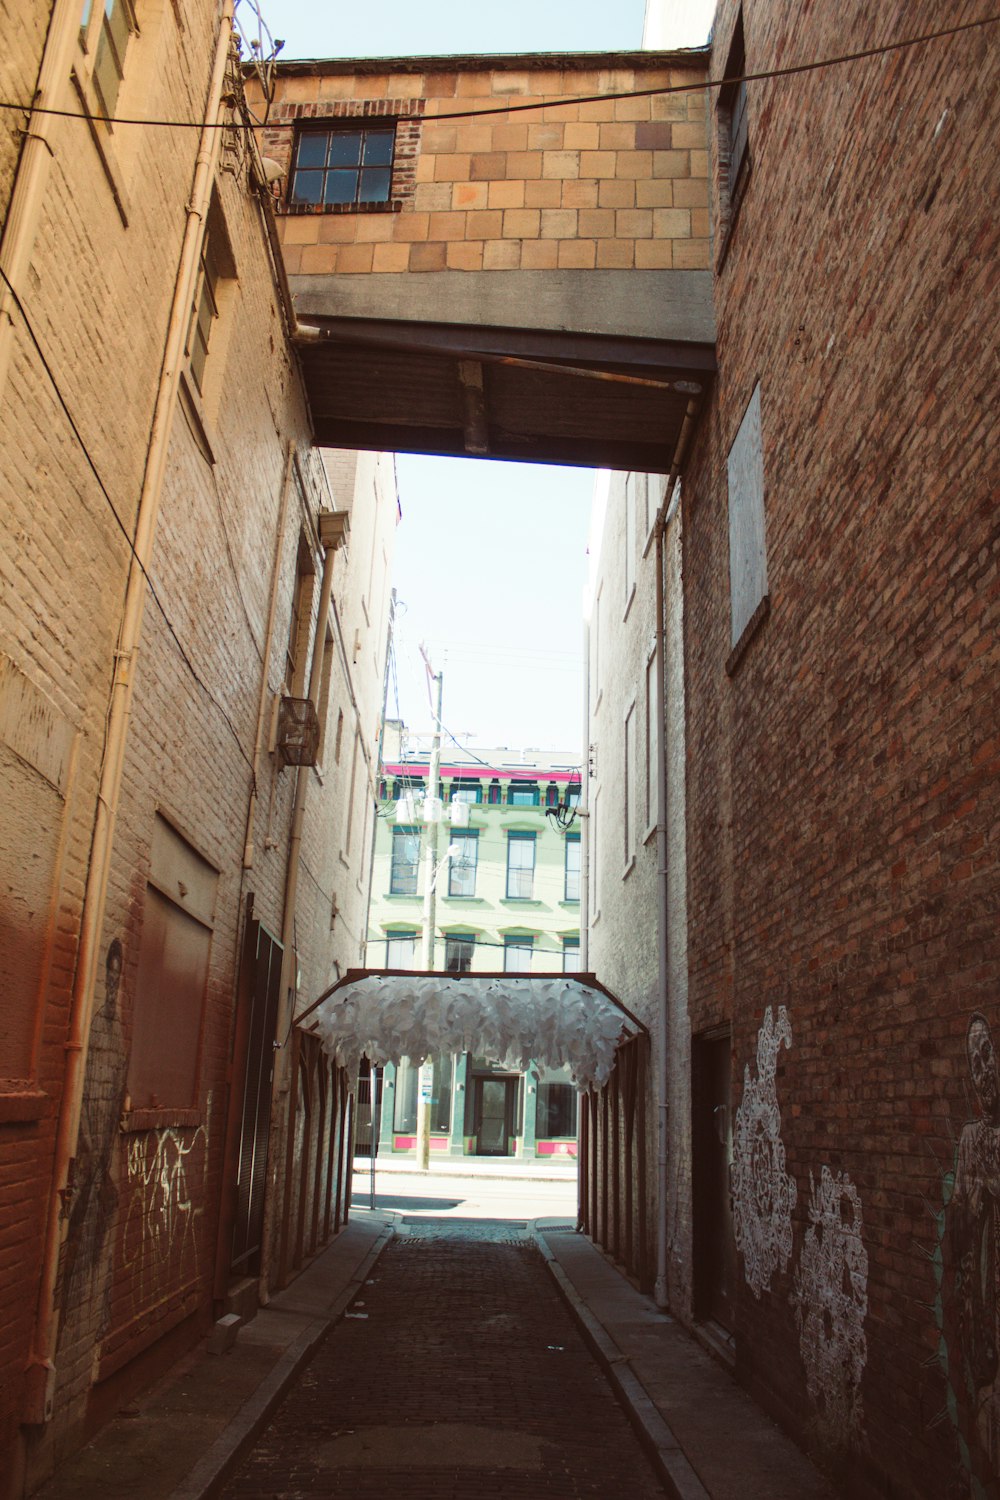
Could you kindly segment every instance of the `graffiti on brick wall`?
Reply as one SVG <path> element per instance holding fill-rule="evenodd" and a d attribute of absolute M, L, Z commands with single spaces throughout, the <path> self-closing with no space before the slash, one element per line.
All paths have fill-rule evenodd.
<path fill-rule="evenodd" d="M 791 1300 L 795 1310 L 808 1393 L 815 1410 L 815 1426 L 820 1439 L 836 1447 L 859 1438 L 862 1421 L 860 1383 L 868 1352 L 864 1325 L 868 1307 L 868 1259 L 861 1237 L 862 1217 L 860 1196 L 848 1177 L 823 1165 L 818 1185 L 810 1172 L 809 1223 L 796 1270 Z"/>
<path fill-rule="evenodd" d="M 195 1129 L 169 1128 L 137 1134 L 129 1140 L 126 1158 L 127 1177 L 131 1193 L 124 1231 L 125 1260 L 133 1277 L 133 1300 L 142 1307 L 162 1295 L 166 1281 L 188 1282 L 198 1275 L 198 1222 L 204 1212 L 204 1183 L 207 1160 L 207 1128 L 203 1124 Z"/>
<path fill-rule="evenodd" d="M 749 1064 L 745 1066 L 743 1096 L 735 1118 L 731 1180 L 734 1231 L 737 1246 L 743 1258 L 745 1279 L 756 1297 L 769 1288 L 775 1269 L 786 1270 L 792 1251 L 791 1211 L 797 1200 L 796 1184 L 785 1168 L 785 1154 L 775 1080 L 779 1047 L 791 1048 L 792 1034 L 786 1008 L 780 1005 L 776 1022 L 768 1005 L 757 1039 L 757 1078 L 752 1077 Z"/>
<path fill-rule="evenodd" d="M 862 1240 L 862 1208 L 858 1191 L 847 1176 L 822 1165 L 818 1185 L 810 1171 L 809 1221 L 794 1276 L 790 1300 L 795 1311 L 808 1394 L 815 1412 L 815 1429 L 821 1440 L 835 1448 L 860 1442 L 862 1423 L 860 1384 L 867 1357 L 866 1334 L 868 1259 Z M 756 1299 L 770 1289 L 775 1271 L 786 1272 L 793 1253 L 792 1213 L 798 1198 L 796 1181 L 787 1171 L 776 1085 L 777 1060 L 781 1047 L 792 1048 L 792 1029 L 785 1006 L 779 1006 L 776 1021 L 769 1005 L 757 1038 L 757 1078 L 745 1065 L 743 1097 L 735 1117 L 731 1185 L 735 1240 L 743 1259 L 744 1276 Z"/>
<path fill-rule="evenodd" d="M 938 1291 L 934 1310 L 940 1332 L 939 1359 L 947 1385 L 946 1411 L 955 1430 L 964 1491 L 976 1500 L 1000 1495 L 1000 1139 L 1000 1071 L 990 1023 L 982 1012 L 973 1012 L 966 1031 L 966 1053 L 976 1113 L 962 1126 L 952 1171 L 944 1177 L 944 1209 L 939 1221 L 939 1246 L 934 1260 Z"/>
<path fill-rule="evenodd" d="M 123 963 L 122 943 L 115 937 L 106 953 L 104 998 L 92 1021 L 83 1101 L 59 1300 L 62 1311 L 61 1329 L 67 1328 L 69 1315 L 82 1311 L 95 1315 L 94 1337 L 99 1340 L 110 1324 L 111 1277 L 109 1247 L 119 1205 L 119 1192 L 115 1177 L 115 1150 L 126 1091 L 127 1059 L 119 1004 Z"/>

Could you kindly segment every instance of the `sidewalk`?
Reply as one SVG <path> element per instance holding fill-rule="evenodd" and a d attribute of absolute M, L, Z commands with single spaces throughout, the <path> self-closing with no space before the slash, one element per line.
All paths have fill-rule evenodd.
<path fill-rule="evenodd" d="M 799 1448 L 768 1418 L 732 1377 L 675 1321 L 619 1274 L 587 1239 L 552 1221 L 535 1221 L 535 1237 L 551 1270 L 663 1479 L 667 1493 L 679 1500 L 832 1500 L 836 1492 Z"/>
<path fill-rule="evenodd" d="M 36 1496 L 41 1500 L 208 1500 L 235 1467 L 281 1399 L 366 1280 L 401 1214 L 355 1209 L 350 1224 L 314 1264 L 242 1329 L 233 1348 L 220 1356 L 209 1352 L 209 1339 L 105 1427 L 88 1446 L 70 1458 Z M 667 1494 L 682 1500 L 831 1500 L 835 1492 L 793 1443 L 761 1411 L 721 1366 L 692 1340 L 682 1327 L 635 1290 L 567 1220 L 545 1219 L 531 1225 L 540 1250 L 663 1480 Z"/>
<path fill-rule="evenodd" d="M 552 1158 L 527 1161 L 512 1158 L 462 1157 L 445 1157 L 436 1153 L 431 1156 L 428 1173 L 423 1173 L 413 1157 L 390 1155 L 376 1158 L 376 1177 L 402 1175 L 424 1175 L 511 1181 L 574 1183 L 578 1179 L 576 1158 Z M 358 1177 L 369 1178 L 372 1161 L 367 1157 L 355 1157 L 354 1170 Z"/>

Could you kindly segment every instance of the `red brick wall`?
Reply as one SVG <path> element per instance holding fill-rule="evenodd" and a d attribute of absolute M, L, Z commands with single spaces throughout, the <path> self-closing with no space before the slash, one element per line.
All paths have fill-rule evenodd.
<path fill-rule="evenodd" d="M 719 379 L 692 454 L 684 489 L 691 1013 L 693 1032 L 732 1020 L 734 1104 L 740 1104 L 766 1006 L 787 1006 L 793 1045 L 778 1052 L 776 1086 L 788 1171 L 797 1185 L 791 1256 L 758 1299 L 740 1275 L 737 1345 L 741 1377 L 830 1462 L 883 1494 L 963 1495 L 986 1463 L 961 1391 L 954 1396 L 963 1356 L 951 1248 L 962 1232 L 954 1206 L 941 1216 L 963 1126 L 977 1113 L 964 1040 L 971 1012 L 983 1010 L 1000 1038 L 996 909 L 998 536 L 992 415 L 997 248 L 997 34 L 986 30 L 749 88 L 751 175 L 717 279 Z M 859 1193 L 868 1273 L 859 1431 L 846 1445 L 823 1427 L 823 1401 L 809 1392 L 809 1334 L 801 1341 L 793 1299 L 810 1225 L 807 1207 L 823 1166 L 847 1174 Z M 837 5 L 746 0 L 743 11 L 749 71 L 891 42 L 982 14 L 981 5 Z M 730 678 L 727 456 L 757 379 L 761 387 L 770 613 Z M 726 0 L 717 16 L 713 71 L 721 75 L 738 8 Z"/>

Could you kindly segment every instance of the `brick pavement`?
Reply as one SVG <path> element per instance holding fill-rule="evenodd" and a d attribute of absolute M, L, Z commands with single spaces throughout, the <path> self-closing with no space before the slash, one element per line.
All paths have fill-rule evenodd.
<path fill-rule="evenodd" d="M 638 1500 L 663 1494 L 638 1443 L 555 1289 L 533 1240 L 521 1225 L 421 1220 L 403 1224 L 343 1321 L 329 1337 L 239 1471 L 222 1492 L 226 1500 L 304 1500 L 308 1497 L 396 1497 L 404 1488 L 411 1500 L 447 1500 L 473 1492 L 500 1500 L 608 1496 L 625 1491 Z"/>

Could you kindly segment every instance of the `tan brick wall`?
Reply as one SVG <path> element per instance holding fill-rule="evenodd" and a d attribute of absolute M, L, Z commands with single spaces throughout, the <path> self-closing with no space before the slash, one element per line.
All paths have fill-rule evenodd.
<path fill-rule="evenodd" d="M 59 1328 L 53 1422 L 20 1431 L 65 1064 L 67 1030 L 126 573 L 198 144 L 198 132 L 121 127 L 96 139 L 85 121 L 67 120 L 55 126 L 49 178 L 22 300 L 52 378 L 20 317 L 16 317 L 10 375 L 0 391 L 0 513 L 4 537 L 0 599 L 0 917 L 6 953 L 23 950 L 17 985 L 4 986 L 4 1046 L 17 1077 L 0 1076 L 0 1491 L 5 1500 L 40 1478 L 126 1388 L 154 1371 L 160 1334 L 173 1330 L 175 1352 L 211 1319 L 234 985 L 245 896 L 273 932 L 281 929 L 295 773 L 262 756 L 253 868 L 242 866 L 262 673 L 271 697 L 282 689 L 298 545 L 321 507 L 352 508 L 354 527 L 335 563 L 334 594 L 344 631 L 335 644 L 324 765 L 309 771 L 296 916 L 297 963 L 305 1002 L 362 954 L 373 787 L 360 750 L 353 780 L 352 850 L 344 849 L 355 720 L 369 760 L 374 758 L 382 691 L 388 571 L 396 514 L 390 462 L 369 455 L 331 490 L 311 441 L 308 411 L 284 328 L 260 212 L 243 165 L 217 174 L 217 192 L 237 274 L 223 289 L 206 367 L 205 396 L 177 402 L 149 579 L 159 601 L 147 595 L 103 930 L 98 935 L 97 1012 L 106 1002 L 105 956 L 117 938 L 124 957 L 119 1002 L 110 1021 L 95 1023 L 56 1300 Z M 197 1092 L 198 1125 L 118 1132 L 153 830 L 161 810 L 219 873 Z M 185 6 L 151 9 L 128 52 L 121 113 L 199 119 L 218 26 L 214 3 Z M 276 619 L 269 652 L 265 640 L 282 484 L 289 441 L 301 456 L 278 553 Z M 76 751 L 64 776 L 45 739 L 26 741 L 24 701 Z M 21 32 L 16 74 L 34 86 L 39 28 Z M 25 872 L 41 868 L 42 921 L 25 909 Z M 339 760 L 334 736 L 340 712 L 346 721 Z M 18 811 L 39 805 L 35 823 Z"/>
<path fill-rule="evenodd" d="M 312 73 L 280 70 L 268 127 L 262 133 L 262 150 L 290 169 L 296 129 L 328 120 L 397 114 L 410 153 L 417 119 L 416 151 L 394 175 L 391 206 L 384 211 L 349 212 L 288 209 L 289 177 L 284 179 L 278 214 L 289 274 L 557 268 L 704 268 L 709 264 L 708 173 L 705 94 L 699 91 L 582 103 L 559 101 L 636 89 L 690 85 L 704 73 L 698 58 L 686 66 L 655 64 L 600 71 L 577 66 L 516 72 L 501 67 L 394 75 L 325 73 L 321 62 Z M 440 119 L 456 111 L 488 109 L 482 118 Z M 506 112 L 537 100 L 537 108 Z"/>

